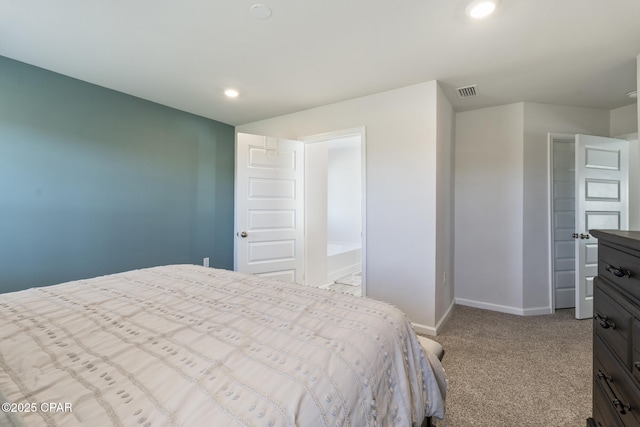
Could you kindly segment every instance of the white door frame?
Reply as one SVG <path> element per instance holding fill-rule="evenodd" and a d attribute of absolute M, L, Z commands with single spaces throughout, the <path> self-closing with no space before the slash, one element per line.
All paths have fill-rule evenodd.
<path fill-rule="evenodd" d="M 554 313 L 556 309 L 555 302 L 554 273 L 555 273 L 555 252 L 553 234 L 554 230 L 553 223 L 554 218 L 553 187 L 554 182 L 553 167 L 553 145 L 555 140 L 575 140 L 576 134 L 554 133 L 549 133 L 547 147 L 547 161 L 548 173 L 547 200 L 549 201 L 548 218 L 548 251 L 549 255 L 548 262 L 548 267 L 549 299 L 551 306 L 551 312 Z M 629 219 L 629 225 L 632 220 L 631 203 L 633 200 L 631 196 L 633 185 L 631 178 L 631 159 L 628 159 L 629 163 L 629 174 L 627 184 L 629 198 L 628 203 L 629 203 L 627 215 Z M 637 137 L 637 133 L 620 137 L 614 137 L 614 139 L 621 139 L 629 141 L 634 141 Z"/>
<path fill-rule="evenodd" d="M 554 280 L 555 266 L 554 229 L 553 225 L 554 217 L 554 204 L 553 199 L 554 189 L 553 160 L 554 162 L 553 151 L 553 145 L 555 140 L 575 140 L 575 134 L 555 133 L 548 133 L 547 158 L 548 173 L 547 200 L 549 201 L 548 220 L 548 246 L 549 252 L 548 267 L 549 275 L 548 279 L 549 287 L 549 297 L 551 312 L 555 313 L 555 293 Z"/>
<path fill-rule="evenodd" d="M 361 127 L 331 132 L 303 137 L 298 140 L 309 143 L 319 142 L 353 136 L 359 136 L 361 141 L 361 204 L 362 242 L 362 248 L 361 252 L 362 262 L 362 295 L 367 296 L 366 287 L 366 238 L 367 234 L 366 229 L 366 131 L 365 127 Z M 308 263 L 306 245 L 305 246 L 305 270 Z M 305 220 L 305 235 L 307 235 L 307 223 Z M 305 212 L 307 209 L 307 199 L 305 196 Z"/>

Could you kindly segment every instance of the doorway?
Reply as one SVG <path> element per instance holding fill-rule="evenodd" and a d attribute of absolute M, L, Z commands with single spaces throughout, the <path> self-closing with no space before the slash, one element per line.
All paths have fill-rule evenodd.
<path fill-rule="evenodd" d="M 354 295 L 365 295 L 364 263 L 365 217 L 364 213 L 365 207 L 364 129 L 354 129 L 307 137 L 302 139 L 305 143 L 305 222 L 306 248 L 305 254 L 306 276 L 305 285 L 331 289 Z"/>
<path fill-rule="evenodd" d="M 553 309 L 575 307 L 577 319 L 590 318 L 593 314 L 593 279 L 597 274 L 597 240 L 588 234 L 591 229 L 627 229 L 629 205 L 629 144 L 624 140 L 586 135 L 549 134 L 549 151 L 550 261 L 550 298 Z"/>
<path fill-rule="evenodd" d="M 575 231 L 575 141 L 573 135 L 550 135 L 550 142 L 551 159 L 550 163 L 551 179 L 551 231 L 552 261 L 551 266 L 554 309 L 575 308 L 575 239 L 571 236 Z"/>
<path fill-rule="evenodd" d="M 235 221 L 234 270 L 317 287 L 330 287 L 338 282 L 345 286 L 341 291 L 358 295 L 366 295 L 365 261 L 366 257 L 365 188 L 365 136 L 364 127 L 308 137 L 297 141 L 258 135 L 238 133 L 236 143 Z"/>

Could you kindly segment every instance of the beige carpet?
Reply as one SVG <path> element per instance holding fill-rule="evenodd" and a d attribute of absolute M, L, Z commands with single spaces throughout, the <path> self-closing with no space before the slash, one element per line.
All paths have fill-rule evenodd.
<path fill-rule="evenodd" d="M 460 306 L 456 306 L 440 335 L 431 338 L 441 343 L 445 349 L 443 364 L 450 382 L 447 398 L 447 413 L 444 422 L 440 421 L 435 425 L 450 427 L 484 426 L 499 427 L 584 427 L 591 412 L 592 320 L 574 320 L 574 310 L 559 310 L 553 315 L 523 317 Z"/>

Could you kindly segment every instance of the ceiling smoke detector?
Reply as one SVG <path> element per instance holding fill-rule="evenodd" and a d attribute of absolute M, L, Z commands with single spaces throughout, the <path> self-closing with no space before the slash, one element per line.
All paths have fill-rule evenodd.
<path fill-rule="evenodd" d="M 272 14 L 271 9 L 267 6 L 263 4 L 253 4 L 250 8 L 250 12 L 256 19 L 265 20 L 263 19 L 268 19 L 271 15 Z"/>
<path fill-rule="evenodd" d="M 456 88 L 457 93 L 459 98 L 463 99 L 464 98 L 474 97 L 477 96 L 477 85 L 473 84 L 475 85 L 472 85 Z"/>

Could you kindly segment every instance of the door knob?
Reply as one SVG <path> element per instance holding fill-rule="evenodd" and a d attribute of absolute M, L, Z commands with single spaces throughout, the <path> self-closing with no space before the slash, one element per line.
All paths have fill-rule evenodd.
<path fill-rule="evenodd" d="M 249 234 L 245 231 L 241 231 L 243 232 L 238 232 L 237 235 L 239 237 L 246 238 L 248 235 Z"/>
<path fill-rule="evenodd" d="M 589 234 L 585 234 L 581 233 L 580 235 L 580 239 L 589 239 L 590 237 L 590 235 Z"/>

